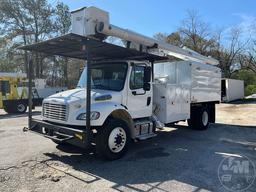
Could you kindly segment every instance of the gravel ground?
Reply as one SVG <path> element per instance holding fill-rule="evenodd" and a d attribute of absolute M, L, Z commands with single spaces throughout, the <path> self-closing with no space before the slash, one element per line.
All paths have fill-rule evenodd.
<path fill-rule="evenodd" d="M 168 191 L 183 192 L 187 191 L 191 192 L 212 191 L 228 191 L 218 178 L 218 168 L 225 157 L 235 157 L 246 156 L 256 165 L 256 103 L 236 103 L 234 104 L 219 104 L 217 110 L 217 123 L 210 125 L 209 129 L 205 131 L 195 131 L 188 128 L 184 122 L 178 124 L 160 131 L 157 137 L 141 142 L 133 143 L 130 147 L 129 151 L 124 158 L 111 162 L 103 160 L 92 152 L 87 152 L 68 145 L 64 146 L 58 146 L 49 140 L 31 133 L 23 133 L 22 128 L 27 125 L 27 119 L 26 115 L 8 115 L 0 110 L 0 192 L 11 191 L 54 191 L 58 192 L 83 191 Z M 256 192 L 256 182 L 252 184 L 246 191 Z M 40 108 L 36 108 L 35 115 L 40 115 Z M 241 175 L 234 184 L 239 184 L 242 178 Z"/>

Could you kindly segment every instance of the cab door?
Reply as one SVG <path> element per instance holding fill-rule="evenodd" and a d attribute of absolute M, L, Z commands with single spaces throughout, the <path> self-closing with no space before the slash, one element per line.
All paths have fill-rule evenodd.
<path fill-rule="evenodd" d="M 132 117 L 133 118 L 150 117 L 152 114 L 152 86 L 150 83 L 150 90 L 145 91 L 143 87 L 144 87 L 144 76 L 146 65 L 144 64 L 133 64 L 133 65 L 130 72 L 128 91 L 127 98 L 127 106 L 128 110 Z"/>

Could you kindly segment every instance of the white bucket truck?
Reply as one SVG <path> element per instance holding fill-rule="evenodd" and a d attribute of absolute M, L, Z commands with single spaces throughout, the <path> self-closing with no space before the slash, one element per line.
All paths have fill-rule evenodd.
<path fill-rule="evenodd" d="M 221 70 L 216 67 L 218 63 L 215 59 L 203 56 L 193 51 L 173 46 L 125 29 L 109 24 L 109 13 L 94 7 L 80 9 L 72 13 L 72 33 L 37 44 L 21 47 L 25 50 L 44 52 L 48 54 L 65 56 L 87 60 L 86 67 L 82 73 L 76 89 L 58 93 L 43 100 L 42 119 L 35 119 L 29 116 L 29 127 L 25 129 L 38 133 L 58 143 L 66 142 L 81 147 L 95 145 L 98 152 L 108 159 L 118 159 L 124 155 L 131 140 L 143 140 L 157 135 L 157 128 L 162 128 L 165 124 L 187 120 L 189 125 L 194 129 L 203 130 L 207 128 L 210 123 L 215 123 L 215 104 L 220 102 L 221 96 Z M 104 42 L 104 39 L 109 36 L 117 37 L 127 42 L 126 48 Z M 139 45 L 137 50 L 129 48 L 132 42 Z M 179 61 L 171 62 L 174 57 L 179 58 Z"/>

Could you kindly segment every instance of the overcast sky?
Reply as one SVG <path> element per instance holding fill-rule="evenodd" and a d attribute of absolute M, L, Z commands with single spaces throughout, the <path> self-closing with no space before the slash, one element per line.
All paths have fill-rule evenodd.
<path fill-rule="evenodd" d="M 200 14 L 203 20 L 209 23 L 214 27 L 225 29 L 228 29 L 233 26 L 239 26 L 243 29 L 245 33 L 249 33 L 248 28 L 255 23 L 256 15 L 256 0 L 182 0 L 111 0 L 59 0 L 70 6 L 71 11 L 72 10 L 85 6 L 96 6 L 110 12 L 111 24 L 112 24 L 138 32 L 152 37 L 156 32 L 163 32 L 170 33 L 176 30 L 182 20 L 186 15 L 186 10 L 190 9 L 197 10 Z M 57 3 L 58 0 L 49 0 L 53 5 Z"/>

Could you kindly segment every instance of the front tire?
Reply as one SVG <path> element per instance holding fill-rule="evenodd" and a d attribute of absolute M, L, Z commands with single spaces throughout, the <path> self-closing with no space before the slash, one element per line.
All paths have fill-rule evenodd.
<path fill-rule="evenodd" d="M 130 134 L 129 129 L 126 123 L 123 121 L 119 119 L 110 119 L 106 124 L 106 125 L 98 129 L 98 132 L 96 138 L 96 146 L 97 152 L 105 158 L 109 160 L 115 160 L 120 158 L 123 157 L 127 150 L 130 139 Z"/>

